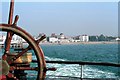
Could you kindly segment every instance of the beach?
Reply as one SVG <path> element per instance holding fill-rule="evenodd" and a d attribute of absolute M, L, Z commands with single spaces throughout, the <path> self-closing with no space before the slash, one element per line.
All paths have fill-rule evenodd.
<path fill-rule="evenodd" d="M 43 44 L 48 45 L 57 44 L 61 45 L 64 44 L 118 44 L 120 42 L 114 41 L 98 41 L 94 42 L 88 41 L 90 42 L 72 42 L 60 43 L 56 43 L 44 42 L 39 44 Z"/>

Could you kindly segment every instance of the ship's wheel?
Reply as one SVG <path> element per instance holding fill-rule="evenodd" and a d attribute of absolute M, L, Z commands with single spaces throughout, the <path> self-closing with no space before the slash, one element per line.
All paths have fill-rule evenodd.
<path fill-rule="evenodd" d="M 6 42 L 8 44 L 5 44 L 6 46 L 3 54 L 2 57 L 1 61 L 2 65 L 2 77 L 5 76 L 9 79 L 13 79 L 18 80 L 17 76 L 14 75 L 16 75 L 15 72 L 18 71 L 18 72 L 24 70 L 24 71 L 27 70 L 33 70 L 37 72 L 37 80 L 44 79 L 45 75 L 44 71 L 46 67 L 45 62 L 44 55 L 42 50 L 41 47 L 39 47 L 38 43 L 43 39 L 44 39 L 45 36 L 42 36 L 41 39 L 40 39 L 36 41 L 25 31 L 19 27 L 14 25 L 4 24 L 0 24 L 0 29 L 3 33 L 3 31 L 5 32 L 9 32 L 13 34 L 11 36 L 15 35 L 15 34 L 23 38 L 23 39 L 30 45 L 18 53 L 16 54 L 11 54 L 10 50 L 5 50 L 11 45 Z M 27 60 L 29 61 L 23 60 L 21 63 L 19 60 L 20 57 L 24 57 L 22 56 L 27 54 L 26 52 L 31 49 L 33 49 L 34 52 L 37 59 L 37 65 L 36 67 L 32 67 L 30 66 L 30 62 L 32 62 L 32 60 Z M 5 40 L 7 41 L 11 40 L 9 38 L 5 38 L 9 40 Z M 31 59 L 29 56 L 27 57 Z M 11 56 L 13 57 L 10 57 Z"/>
<path fill-rule="evenodd" d="M 39 47 L 39 42 L 43 40 L 45 37 L 45 35 L 43 35 L 40 39 L 36 40 L 34 40 L 34 38 L 28 33 L 24 30 L 17 26 L 17 22 L 19 17 L 17 16 L 16 16 L 14 21 L 12 24 L 13 16 L 14 4 L 14 0 L 11 0 L 10 5 L 10 10 L 8 24 L 0 24 L 0 31 L 1 31 L 0 33 L 4 33 L 4 31 L 7 36 L 5 41 L 3 50 L 2 51 L 2 56 L 0 58 L 0 80 L 1 80 L 2 77 L 2 80 L 24 80 L 28 79 L 23 77 L 26 77 L 28 75 L 28 77 L 33 76 L 27 74 L 32 73 L 34 76 L 34 73 L 31 72 L 27 73 L 29 71 L 33 71 L 38 74 L 35 75 L 37 77 L 33 79 L 36 80 L 44 80 L 44 79 L 46 75 L 46 63 L 45 61 L 43 52 L 40 46 Z M 17 52 L 13 52 L 13 50 L 11 53 L 11 42 L 12 38 L 15 34 L 16 35 L 24 39 L 27 44 L 28 44 L 27 47 L 24 47 L 20 50 L 22 51 Z M 35 66 L 32 59 L 34 57 L 35 57 L 36 57 L 36 61 Z M 29 50 L 32 50 L 32 53 L 28 53 Z"/>

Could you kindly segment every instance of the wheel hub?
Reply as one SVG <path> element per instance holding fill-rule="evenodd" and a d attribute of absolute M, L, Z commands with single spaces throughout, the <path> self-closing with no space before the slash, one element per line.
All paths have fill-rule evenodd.
<path fill-rule="evenodd" d="M 0 60 L 0 65 L 3 65 L 1 66 L 0 66 L 0 70 L 3 70 L 1 72 L 3 73 L 0 73 L 0 74 L 5 75 L 7 75 L 9 73 L 9 69 L 10 67 L 6 60 Z"/>

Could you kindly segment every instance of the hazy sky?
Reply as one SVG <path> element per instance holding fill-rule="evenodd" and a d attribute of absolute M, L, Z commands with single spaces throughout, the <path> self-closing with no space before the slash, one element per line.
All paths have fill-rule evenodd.
<path fill-rule="evenodd" d="M 118 3 L 116 2 L 16 2 L 15 5 L 14 16 L 18 14 L 20 18 L 18 22 L 18 26 L 22 27 L 24 29 L 28 32 L 33 35 L 36 35 L 40 33 L 44 33 L 48 35 L 52 34 L 50 33 L 54 33 L 58 34 L 62 32 L 63 33 L 70 36 L 86 34 L 89 35 L 98 35 L 102 34 L 116 36 L 118 35 Z M 7 23 L 8 21 L 8 15 L 9 7 L 9 3 L 5 2 L 2 2 L 2 21 L 3 23 Z"/>

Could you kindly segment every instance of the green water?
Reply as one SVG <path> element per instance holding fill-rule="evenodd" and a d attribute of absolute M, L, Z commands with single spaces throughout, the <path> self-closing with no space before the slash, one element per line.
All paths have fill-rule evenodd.
<path fill-rule="evenodd" d="M 83 61 L 100 62 L 105 62 L 116 63 L 120 62 L 120 54 L 118 44 L 84 44 L 66 45 L 60 45 L 56 44 L 50 45 L 46 45 L 42 44 L 41 46 L 45 55 L 45 59 L 51 61 Z M 110 67 L 100 66 L 96 66 L 84 65 L 83 68 L 83 78 L 118 78 L 119 80 L 120 76 L 120 69 L 116 67 Z M 50 71 L 47 72 L 47 78 L 48 76 L 48 75 L 52 75 L 53 77 L 58 76 L 65 76 L 76 77 L 80 77 L 81 75 L 81 66 L 76 64 L 76 65 L 57 64 L 56 64 L 47 64 L 47 67 L 55 67 L 58 69 L 54 72 Z M 35 75 L 36 77 L 37 73 L 36 71 L 27 71 L 25 72 L 29 73 L 28 78 L 32 78 L 30 79 L 35 80 Z M 32 63 L 31 64 L 32 67 L 38 66 L 36 64 Z M 33 59 L 36 59 L 36 56 L 33 54 Z M 1 53 L 3 53 L 5 51 L 1 49 Z M 15 49 L 11 49 L 11 52 L 15 51 L 13 50 Z M 28 51 L 30 52 L 34 53 L 32 52 L 34 51 Z"/>

